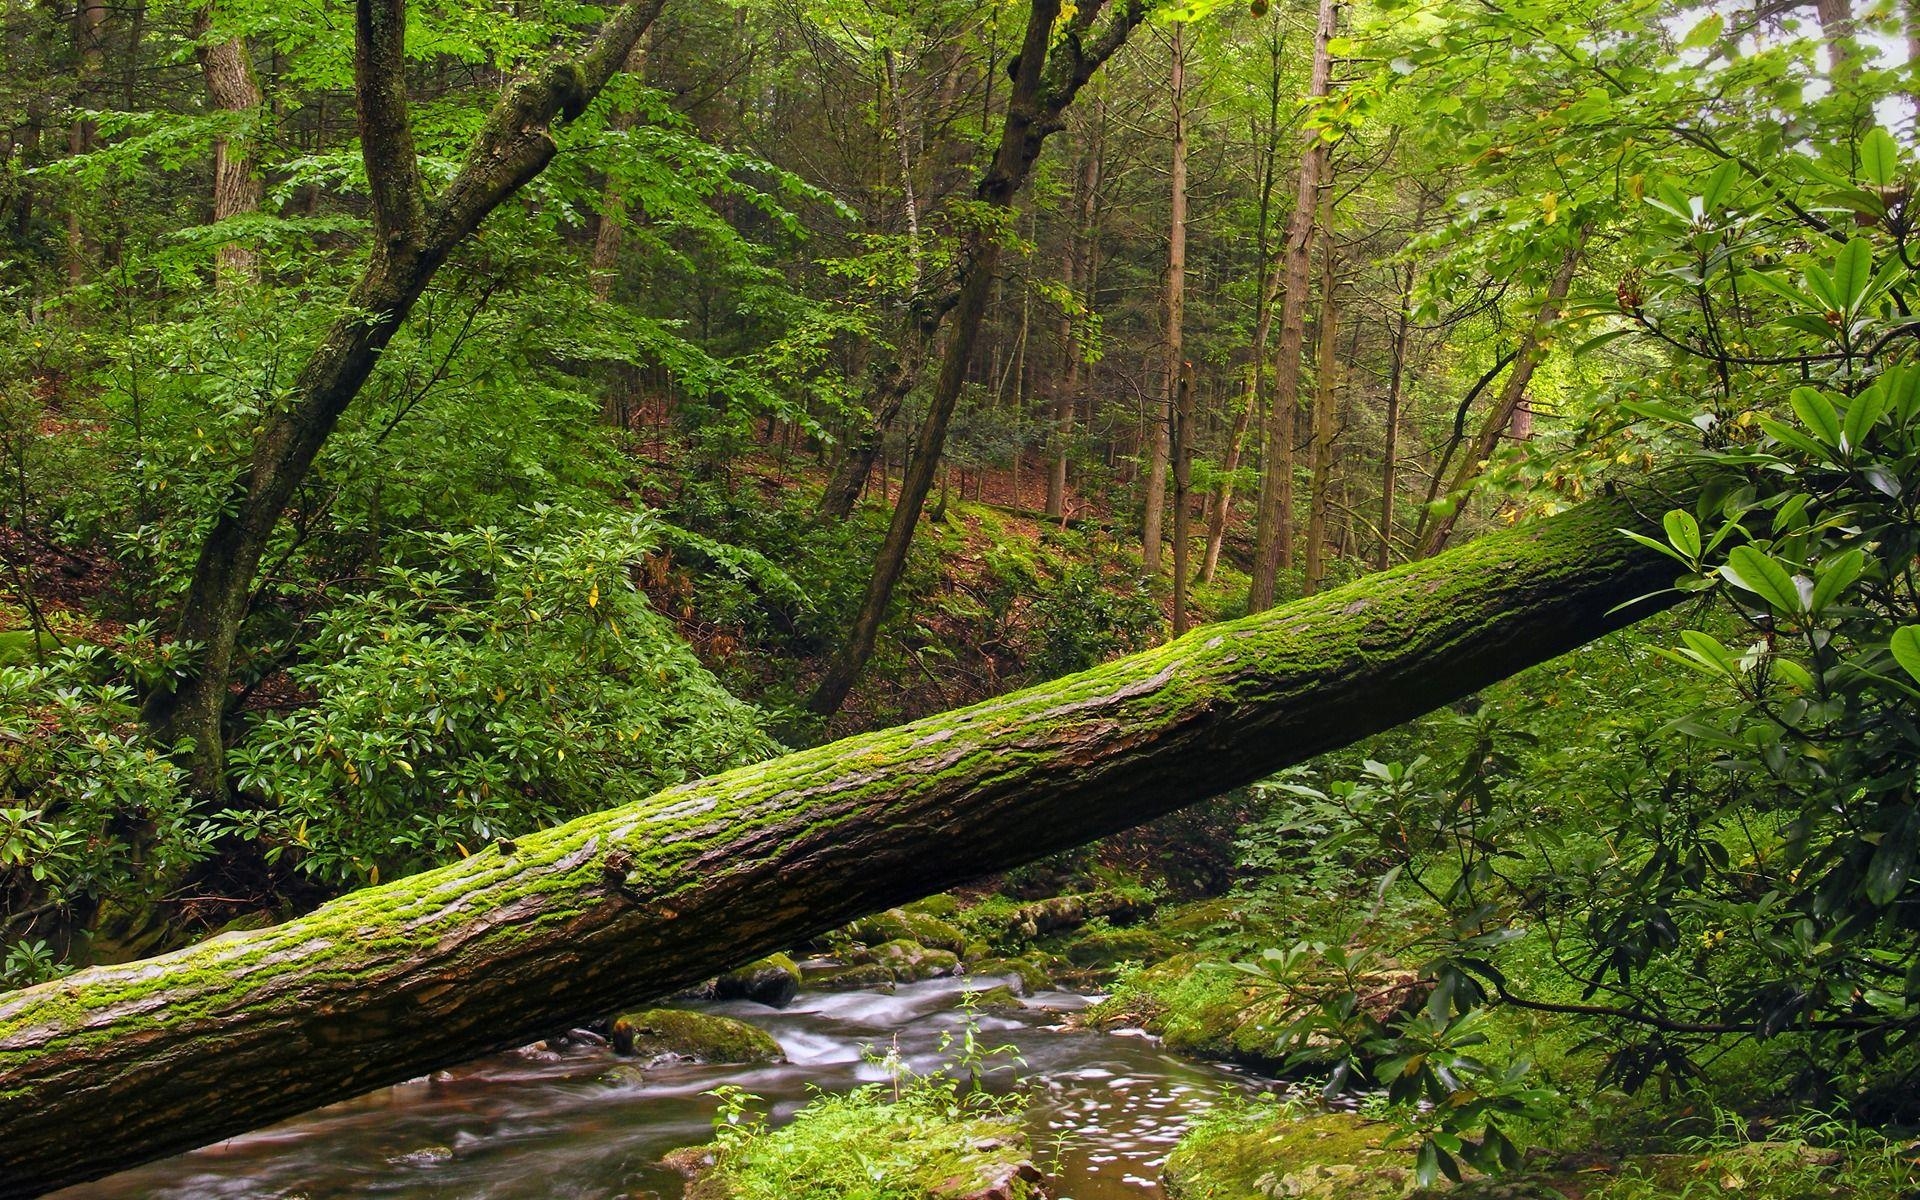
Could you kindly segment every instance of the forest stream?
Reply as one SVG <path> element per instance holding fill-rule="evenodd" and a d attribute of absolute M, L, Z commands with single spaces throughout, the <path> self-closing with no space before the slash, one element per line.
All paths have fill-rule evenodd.
<path fill-rule="evenodd" d="M 169 1200 L 396 1197 L 412 1200 L 676 1200 L 684 1179 L 660 1161 L 670 1151 L 709 1140 L 718 1103 L 711 1090 L 729 1083 L 762 1098 L 761 1109 L 784 1121 L 817 1090 L 843 1090 L 889 1077 L 878 1057 L 893 1049 L 917 1071 L 933 1070 L 943 1062 L 942 1042 L 963 1029 L 962 992 L 1000 981 L 969 977 L 901 984 L 896 991 L 804 992 L 784 1010 L 743 1001 L 701 1004 L 699 1008 L 751 1021 L 776 1037 L 789 1062 L 761 1066 L 643 1065 L 590 1043 L 503 1053 L 327 1108 L 224 1143 L 58 1193 L 55 1200 Z M 1027 997 L 1023 1010 L 975 1015 L 984 1044 L 1014 1047 L 1022 1065 L 1009 1071 L 1002 1056 L 993 1078 L 1003 1088 L 1017 1076 L 1033 1095 L 1025 1116 L 1032 1148 L 1055 1200 L 1149 1200 L 1160 1196 L 1159 1168 L 1182 1132 L 1226 1091 L 1260 1087 L 1251 1076 L 1170 1054 L 1145 1035 L 1098 1033 L 1070 1026 L 1066 1016 L 1090 1002 L 1081 994 L 1049 990 Z"/>

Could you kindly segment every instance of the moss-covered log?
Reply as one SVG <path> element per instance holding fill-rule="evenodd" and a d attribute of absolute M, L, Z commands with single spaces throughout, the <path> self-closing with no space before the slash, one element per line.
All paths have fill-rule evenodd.
<path fill-rule="evenodd" d="M 1665 506 L 1614 498 L 1247 619 L 1203 628 L 1161 648 L 986 703 L 686 784 L 424 874 L 358 892 L 273 929 L 228 935 L 154 960 L 94 969 L 0 998 L 0 1197 L 26 1197 L 188 1148 L 642 1002 L 865 914 L 1131 826 L 1401 722 L 1645 615 L 1659 600 L 1622 612 L 1615 606 L 1666 586 L 1672 567 L 1615 531 L 1644 525 Z"/>

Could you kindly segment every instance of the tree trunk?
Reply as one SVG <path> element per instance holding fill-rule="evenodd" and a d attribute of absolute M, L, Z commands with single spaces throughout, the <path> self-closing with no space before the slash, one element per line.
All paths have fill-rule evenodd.
<path fill-rule="evenodd" d="M 1381 484 L 1382 496 L 1379 534 L 1375 565 L 1378 570 L 1386 570 L 1391 564 L 1392 544 L 1399 460 L 1398 444 L 1411 324 L 1411 299 L 1417 276 L 1417 266 L 1410 262 L 1405 266 L 1406 273 L 1390 351 L 1391 358 L 1386 402 L 1384 443 Z"/>
<path fill-rule="evenodd" d="M 103 33 L 109 7 L 100 0 L 80 0 L 73 14 L 73 34 L 77 55 L 74 105 L 85 110 L 97 107 L 93 90 L 104 64 Z M 87 264 L 85 239 L 76 192 L 67 201 L 66 222 L 68 283 L 76 287 L 85 281 Z M 69 154 L 77 157 L 91 151 L 96 131 L 95 123 L 83 116 L 76 116 L 68 131 Z"/>
<path fill-rule="evenodd" d="M 1339 366 L 1337 359 L 1337 248 L 1332 227 L 1333 205 L 1330 191 L 1322 202 L 1321 235 L 1323 246 L 1322 300 L 1316 366 L 1316 393 L 1312 417 L 1311 460 L 1312 481 L 1306 542 L 1303 594 L 1315 594 L 1324 580 L 1328 516 L 1332 485 L 1333 443 L 1336 429 L 1337 381 Z"/>
<path fill-rule="evenodd" d="M 416 876 L 355 893 L 272 929 L 223 936 L 158 959 L 90 970 L 0 997 L 0 1200 L 16 1200 L 200 1145 L 660 996 L 863 915 L 1126 828 L 1396 725 L 1678 600 L 1678 591 L 1618 608 L 1672 583 L 1674 565 L 1616 532 L 1653 524 L 1667 504 L 1691 505 L 1693 486 L 1676 476 L 1672 496 L 1610 497 L 1264 614 L 1202 629 L 1160 648 L 1009 696 L 696 781 Z"/>
<path fill-rule="evenodd" d="M 959 257 L 959 289 L 940 372 L 913 453 L 906 467 L 889 528 L 876 556 L 862 603 L 847 638 L 833 658 L 807 705 L 820 716 L 837 712 L 871 656 L 941 457 L 945 435 L 964 383 L 1001 250 L 998 230 L 975 229 L 966 235 Z M 1090 27 L 1104 6 L 1091 4 L 1076 9 L 1060 39 L 1052 37 L 1062 0 L 1033 0 L 1013 87 L 994 161 L 976 187 L 976 198 L 990 209 L 1008 210 L 1050 134 L 1059 130 L 1063 111 L 1102 64 L 1121 47 L 1146 14 L 1145 0 L 1132 0 L 1114 12 L 1096 37 Z"/>
<path fill-rule="evenodd" d="M 1255 554 L 1249 592 L 1248 611 L 1261 611 L 1274 603 L 1278 570 L 1291 564 L 1294 424 L 1298 408 L 1307 296 L 1310 285 L 1310 249 L 1319 195 L 1329 173 L 1329 148 L 1319 128 L 1307 129 L 1296 198 L 1284 238 L 1285 274 L 1273 403 L 1265 420 Z M 1320 0 L 1309 96 L 1323 101 L 1331 92 L 1331 45 L 1337 14 L 1337 0 Z"/>
<path fill-rule="evenodd" d="M 1546 335 L 1557 320 L 1577 270 L 1584 241 L 1583 232 L 1566 248 L 1546 295 L 1513 360 L 1513 366 L 1504 389 L 1482 423 L 1474 442 L 1460 463 L 1446 493 L 1450 508 L 1432 517 L 1416 550 L 1419 557 L 1430 557 L 1444 548 L 1466 504 L 1470 487 L 1487 466 L 1525 397 L 1531 378 L 1545 352 Z"/>
<path fill-rule="evenodd" d="M 1152 421 L 1152 439 L 1146 478 L 1142 541 L 1143 571 L 1150 580 L 1158 575 L 1161 567 L 1164 506 L 1176 400 L 1182 377 L 1187 217 L 1187 122 L 1185 103 L 1184 23 L 1177 21 L 1171 25 L 1171 59 L 1169 85 L 1172 120 L 1169 241 L 1166 304 L 1166 354 L 1163 369 L 1164 388 L 1161 399 L 1161 410 Z"/>
<path fill-rule="evenodd" d="M 213 107 L 227 113 L 252 115 L 263 101 L 245 41 L 239 37 L 209 41 L 213 22 L 213 5 L 197 10 L 192 27 L 205 84 Z M 251 134 L 218 137 L 214 144 L 213 222 L 258 210 L 262 189 L 250 154 Z M 226 243 L 216 251 L 215 274 L 216 288 L 222 290 L 255 282 L 258 272 L 253 249 L 240 243 Z"/>
<path fill-rule="evenodd" d="M 1183 362 L 1180 366 L 1172 407 L 1172 454 L 1174 515 L 1172 564 L 1174 577 L 1172 627 L 1176 638 L 1189 630 L 1189 596 L 1191 523 L 1190 500 L 1194 395 L 1194 378 L 1191 365 Z"/>
<path fill-rule="evenodd" d="M 1200 575 L 1201 583 L 1211 583 L 1216 575 L 1234 495 L 1234 477 L 1241 463 L 1248 428 L 1255 414 L 1264 413 L 1269 399 L 1266 357 L 1274 304 L 1281 282 L 1283 259 L 1272 256 L 1270 241 L 1272 200 L 1280 141 L 1283 41 L 1276 33 L 1269 36 L 1268 112 L 1261 171 L 1257 225 L 1257 264 L 1264 277 L 1256 301 L 1255 324 L 1243 404 L 1234 421 L 1223 466 L 1222 479 L 1208 521 L 1205 550 Z"/>
<path fill-rule="evenodd" d="M 1051 460 L 1045 513 L 1050 517 L 1064 519 L 1069 454 L 1075 405 L 1078 398 L 1083 351 L 1076 317 L 1090 315 L 1094 303 L 1091 291 L 1092 259 L 1097 247 L 1096 216 L 1103 147 L 1099 132 L 1094 133 L 1095 141 L 1084 152 L 1077 187 L 1079 205 L 1077 226 L 1070 233 L 1064 282 L 1073 294 L 1073 303 L 1086 311 L 1076 314 L 1071 307 L 1063 313 L 1060 332 L 1065 361 L 1062 381 L 1052 409 L 1054 452 Z"/>
<path fill-rule="evenodd" d="M 610 300 L 617 277 L 618 258 L 628 220 L 626 200 L 621 188 L 610 180 L 603 189 L 595 237 L 589 259 L 590 286 L 596 298 L 604 302 Z M 643 36 L 629 52 L 624 67 L 626 74 L 644 77 L 648 52 L 647 39 Z M 622 107 L 610 115 L 609 124 L 615 132 L 624 132 L 633 128 L 638 118 L 638 110 Z M 608 422 L 624 427 L 625 421 L 621 419 Z"/>
<path fill-rule="evenodd" d="M 821 503 L 821 518 L 844 521 L 850 515 L 870 475 L 881 448 L 915 382 L 928 355 L 940 318 L 914 317 L 902 332 L 897 353 L 884 358 L 870 377 L 869 393 L 872 399 L 873 417 L 850 436 L 833 466 Z"/>
<path fill-rule="evenodd" d="M 355 83 L 362 145 L 374 215 L 372 254 L 343 310 L 299 372 L 291 396 L 256 436 L 250 464 L 204 540 L 181 610 L 176 637 L 197 647 L 192 673 L 148 696 L 143 716 L 155 736 L 168 745 L 192 739 L 186 763 L 198 792 L 216 799 L 225 793 L 222 723 L 239 631 L 248 611 L 259 564 L 286 507 L 335 427 L 440 266 L 492 211 L 541 173 L 558 149 L 547 126 L 580 113 L 602 89 L 656 16 L 663 0 L 633 0 L 614 10 L 586 53 L 574 61 L 557 59 L 505 91 L 445 192 L 430 203 L 423 190 L 406 107 L 403 0 L 358 0 L 355 15 Z"/>

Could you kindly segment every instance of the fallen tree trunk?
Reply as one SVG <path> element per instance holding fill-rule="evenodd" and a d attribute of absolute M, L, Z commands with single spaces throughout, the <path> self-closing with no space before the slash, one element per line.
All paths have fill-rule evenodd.
<path fill-rule="evenodd" d="M 275 928 L 226 936 L 154 960 L 104 967 L 0 997 L 0 1197 L 26 1197 L 192 1147 L 656 997 L 863 915 L 1126 828 L 1387 728 L 1645 615 L 1665 600 L 1615 607 L 1669 584 L 1673 566 L 1615 531 L 1656 521 L 1666 501 L 1643 495 L 1641 505 L 1616 497 L 1253 617 L 1203 628 L 1163 647 L 1000 699 L 696 781 L 407 879 L 363 890 Z"/>

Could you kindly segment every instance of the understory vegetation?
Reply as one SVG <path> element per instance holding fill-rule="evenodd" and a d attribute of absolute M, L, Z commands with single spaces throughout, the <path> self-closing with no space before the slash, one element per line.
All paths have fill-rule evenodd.
<path fill-rule="evenodd" d="M 1172 1197 L 1456 1195 L 1606 1199 L 1920 1195 L 1920 316 L 1914 4 L 1518 0 L 629 4 L 215 0 L 5 5 L 0 164 L 0 990 L 261 925 L 680 783 L 1091 668 L 1203 626 L 1371 577 L 1601 495 L 1656 496 L 1629 538 L 1671 568 L 1660 614 L 1402 726 L 1142 829 L 853 926 L 813 946 L 874 987 L 955 971 L 1110 992 L 1084 1018 L 1287 1081 L 1287 1101 L 1223 1103 L 1167 1165 Z M 733 1091 L 691 1197 L 939 1197 L 1024 1149 L 1019 1093 L 979 1089 L 973 1027 L 953 1069 L 820 1098 L 780 1125 Z"/>

